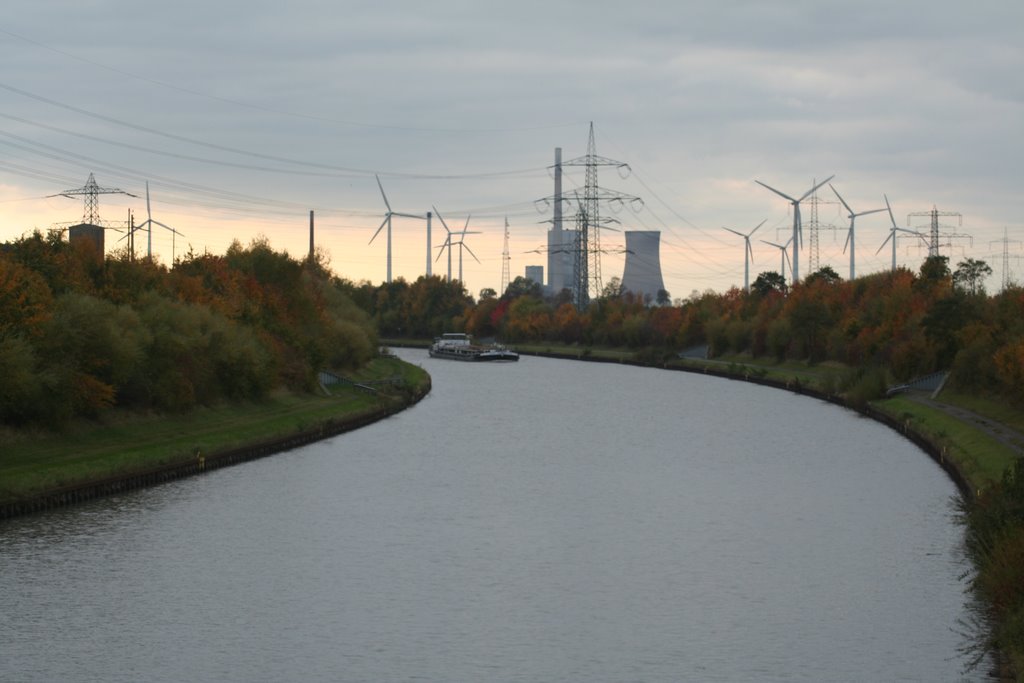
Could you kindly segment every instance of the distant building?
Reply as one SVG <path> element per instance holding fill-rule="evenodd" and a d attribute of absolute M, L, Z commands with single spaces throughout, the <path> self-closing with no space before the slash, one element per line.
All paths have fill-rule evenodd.
<path fill-rule="evenodd" d="M 85 223 L 71 226 L 68 230 L 70 243 L 73 245 L 84 243 L 89 244 L 96 252 L 99 259 L 103 259 L 105 252 L 105 233 L 104 228 L 96 225 Z"/>
<path fill-rule="evenodd" d="M 652 302 L 656 301 L 659 292 L 665 289 L 660 263 L 660 231 L 625 231 L 626 247 L 625 265 L 622 280 L 623 289 Z"/>
<path fill-rule="evenodd" d="M 544 267 L 540 265 L 529 265 L 525 267 L 525 277 L 540 285 L 544 285 Z"/>

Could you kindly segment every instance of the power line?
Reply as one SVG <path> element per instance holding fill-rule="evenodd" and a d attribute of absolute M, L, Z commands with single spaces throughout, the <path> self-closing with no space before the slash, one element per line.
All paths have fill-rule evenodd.
<path fill-rule="evenodd" d="M 177 142 L 182 142 L 229 153 L 304 167 L 349 173 L 365 176 L 376 175 L 399 178 L 450 180 L 512 176 L 543 171 L 542 167 L 501 171 L 460 174 L 420 174 L 396 172 L 357 168 L 326 164 L 251 151 L 199 140 L 132 123 L 94 112 L 23 90 L 0 82 L 0 87 L 10 92 L 85 116 L 149 134 L 159 136 Z"/>
<path fill-rule="evenodd" d="M 580 125 L 582 122 L 557 123 L 515 127 L 457 128 L 414 126 L 404 126 L 362 122 L 290 111 L 278 109 L 232 99 L 183 87 L 137 74 L 86 58 L 6 30 L 0 29 L 1 33 L 74 60 L 95 66 L 123 76 L 179 92 L 244 108 L 295 118 L 319 121 L 353 127 L 373 129 L 432 133 L 476 133 L 521 132 L 573 127 Z"/>

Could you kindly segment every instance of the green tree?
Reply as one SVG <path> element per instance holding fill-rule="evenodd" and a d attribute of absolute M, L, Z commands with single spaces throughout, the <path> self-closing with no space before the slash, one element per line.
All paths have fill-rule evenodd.
<path fill-rule="evenodd" d="M 822 282 L 829 285 L 833 285 L 843 280 L 830 265 L 825 265 L 818 270 L 808 275 L 804 281 L 804 285 L 810 285 L 816 282 Z"/>
<path fill-rule="evenodd" d="M 939 255 L 936 255 L 927 257 L 921 266 L 920 270 L 919 287 L 927 291 L 937 292 L 949 288 L 951 281 L 951 272 L 948 263 L 948 257 Z"/>
<path fill-rule="evenodd" d="M 785 293 L 787 289 L 785 278 L 776 271 L 767 271 L 759 274 L 755 280 L 751 285 L 751 292 L 759 296 L 766 296 L 772 292 Z"/>
<path fill-rule="evenodd" d="M 615 299 L 623 296 L 625 292 L 625 289 L 621 280 L 618 276 L 613 276 L 604 286 L 601 293 L 601 299 Z"/>
<path fill-rule="evenodd" d="M 961 290 L 974 295 L 979 293 L 984 294 L 984 280 L 992 274 L 992 269 L 985 261 L 969 258 L 958 263 L 956 271 L 951 275 L 954 286 Z"/>
<path fill-rule="evenodd" d="M 503 295 L 504 298 L 512 299 L 524 296 L 531 296 L 537 298 L 541 298 L 542 294 L 542 289 L 541 285 L 528 278 L 521 276 L 517 276 L 508 286 Z"/>

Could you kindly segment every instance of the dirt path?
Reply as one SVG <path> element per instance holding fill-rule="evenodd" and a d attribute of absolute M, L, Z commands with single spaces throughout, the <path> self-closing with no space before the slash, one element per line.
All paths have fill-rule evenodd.
<path fill-rule="evenodd" d="M 943 412 L 978 429 L 994 439 L 1016 451 L 1018 455 L 1024 457 L 1024 433 L 1017 431 L 974 412 L 933 399 L 923 393 L 911 391 L 902 394 L 906 397 L 917 402 Z"/>

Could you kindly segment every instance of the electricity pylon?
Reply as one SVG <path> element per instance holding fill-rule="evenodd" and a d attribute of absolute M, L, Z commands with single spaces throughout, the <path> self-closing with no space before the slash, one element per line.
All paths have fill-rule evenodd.
<path fill-rule="evenodd" d="M 602 291 L 600 230 L 611 229 L 610 223 L 619 223 L 617 219 L 601 216 L 600 205 L 604 203 L 614 207 L 628 204 L 637 212 L 643 207 L 643 200 L 637 197 L 602 188 L 598 184 L 598 166 L 616 167 L 623 178 L 631 171 L 626 163 L 598 156 L 596 152 L 593 123 L 591 121 L 586 155 L 560 164 L 564 166 L 583 166 L 586 170 L 583 197 L 577 196 L 576 234 L 574 238 L 573 276 L 572 281 L 573 300 L 578 309 L 585 308 L 589 303 L 591 292 L 600 297 Z"/>
<path fill-rule="evenodd" d="M 54 196 L 62 196 L 70 198 L 84 196 L 84 207 L 82 223 L 100 227 L 104 226 L 99 217 L 99 205 L 98 194 L 123 194 L 133 197 L 137 196 L 120 189 L 114 188 L 102 188 L 97 185 L 94 175 L 91 171 L 84 187 L 66 190 Z"/>
<path fill-rule="evenodd" d="M 504 295 L 508 288 L 510 281 L 510 265 L 509 242 L 509 224 L 506 216 L 505 220 L 504 243 L 502 262 L 501 286 L 500 295 Z"/>
<path fill-rule="evenodd" d="M 910 218 L 914 216 L 926 216 L 930 218 L 930 232 L 928 242 L 928 256 L 931 257 L 939 256 L 939 246 L 953 246 L 951 240 L 965 238 L 970 239 L 973 244 L 973 239 L 970 235 L 951 232 L 940 233 L 940 227 L 950 227 L 948 226 L 940 226 L 939 221 L 939 216 L 955 216 L 958 220 L 958 227 L 962 227 L 962 216 L 959 212 L 938 211 L 934 205 L 932 211 L 920 212 L 913 212 L 908 214 L 908 227 L 910 227 Z M 946 238 L 946 241 L 940 244 L 940 238 Z"/>

